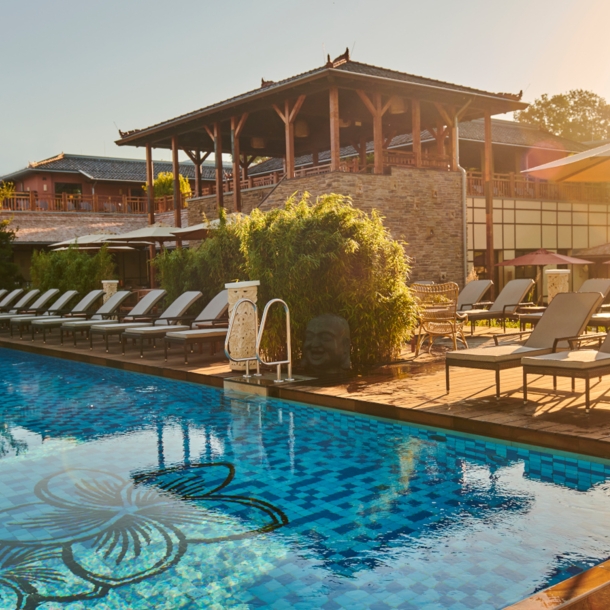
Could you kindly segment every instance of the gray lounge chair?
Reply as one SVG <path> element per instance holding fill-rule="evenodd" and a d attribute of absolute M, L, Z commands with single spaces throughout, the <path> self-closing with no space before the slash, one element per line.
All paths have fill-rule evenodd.
<path fill-rule="evenodd" d="M 212 299 L 197 318 L 192 322 L 191 329 L 183 330 L 171 330 L 165 334 L 164 343 L 165 362 L 168 357 L 168 348 L 173 344 L 183 345 L 184 350 L 184 363 L 188 365 L 188 354 L 193 345 L 201 346 L 205 343 L 211 343 L 213 350 L 216 343 L 224 341 L 228 328 L 228 290 L 223 290 Z"/>
<path fill-rule="evenodd" d="M 28 308 L 34 299 L 39 295 L 40 291 L 36 289 L 25 293 L 19 301 L 13 305 L 9 311 L 3 314 L 0 314 L 0 325 L 5 321 L 8 323 L 11 317 L 19 314 L 28 310 Z"/>
<path fill-rule="evenodd" d="M 485 294 L 493 284 L 492 280 L 485 279 L 483 280 L 475 280 L 468 283 L 459 293 L 457 303 L 457 311 L 462 312 L 475 309 L 477 305 L 481 304 L 481 300 Z"/>
<path fill-rule="evenodd" d="M 591 316 L 603 301 L 601 293 L 561 293 L 555 297 L 526 341 L 522 344 L 516 342 L 526 333 L 514 333 L 510 336 L 502 337 L 503 341 L 501 345 L 498 336 L 494 336 L 495 346 L 469 349 L 448 352 L 446 356 L 446 386 L 448 394 L 450 388 L 449 367 L 459 367 L 492 370 L 496 372 L 496 397 L 500 396 L 500 370 L 521 367 L 521 358 L 528 356 L 537 356 L 550 353 L 559 347 L 563 348 L 568 346 L 566 339 L 579 336 L 584 331 Z M 507 339 L 513 343 L 505 343 Z"/>
<path fill-rule="evenodd" d="M 68 320 L 62 323 L 60 329 L 60 343 L 63 344 L 63 337 L 65 332 L 71 332 L 73 337 L 73 343 L 76 348 L 77 342 L 77 338 L 78 332 L 86 331 L 88 333 L 91 326 L 98 324 L 110 317 L 115 316 L 119 308 L 128 297 L 132 294 L 131 291 L 119 291 L 114 294 L 87 320 Z"/>
<path fill-rule="evenodd" d="M 104 291 L 99 289 L 91 291 L 77 303 L 70 312 L 60 317 L 54 318 L 46 318 L 40 317 L 31 321 L 30 328 L 32 341 L 34 341 L 36 331 L 42 331 L 43 335 L 43 342 L 46 343 L 46 332 L 55 328 L 60 328 L 67 317 L 86 317 L 95 304 L 103 295 Z"/>
<path fill-rule="evenodd" d="M 3 299 L 8 292 L 8 290 L 6 289 L 0 289 L 0 302 Z"/>
<path fill-rule="evenodd" d="M 523 387 L 524 403 L 528 402 L 527 393 L 528 388 L 527 379 L 528 374 L 553 375 L 553 388 L 556 389 L 556 377 L 567 377 L 571 378 L 573 393 L 575 389 L 575 379 L 585 379 L 585 405 L 586 413 L 590 412 L 590 378 L 599 378 L 610 374 L 610 334 L 607 334 L 599 349 L 586 349 L 563 352 L 555 352 L 541 356 L 522 358 L 523 374 Z M 575 339 L 573 345 L 593 338 L 585 335 L 581 338 Z"/>
<path fill-rule="evenodd" d="M 610 279 L 599 279 L 593 278 L 585 281 L 578 290 L 579 293 L 592 292 L 600 292 L 605 300 L 610 292 Z M 535 325 L 541 318 L 543 311 L 530 313 L 522 313 L 518 314 L 521 330 L 523 330 L 527 324 Z M 610 313 L 600 312 L 593 314 L 588 326 L 610 326 Z"/>
<path fill-rule="evenodd" d="M 189 291 L 184 293 L 174 300 L 172 304 L 157 318 L 153 320 L 153 327 L 156 331 L 161 327 L 167 327 L 174 326 L 176 322 L 185 318 L 185 313 L 203 294 L 198 291 Z M 109 333 L 118 334 L 122 337 L 126 331 L 138 328 L 150 327 L 150 322 L 128 322 L 130 323 L 108 324 L 103 324 L 92 326 L 89 333 Z M 106 343 L 107 351 L 109 345 Z M 124 353 L 124 342 L 123 344 L 123 355 Z M 151 318 L 150 315 L 145 317 Z"/>
<path fill-rule="evenodd" d="M 93 350 L 93 338 L 94 334 L 100 334 L 104 337 L 105 341 L 106 352 L 110 351 L 108 342 L 110 335 L 120 335 L 128 324 L 137 323 L 144 325 L 148 325 L 153 318 L 150 313 L 161 301 L 167 294 L 165 290 L 159 289 L 155 289 L 148 292 L 131 310 L 128 315 L 116 321 L 107 321 L 101 326 L 91 327 L 89 331 L 89 339 L 90 349 Z"/>
<path fill-rule="evenodd" d="M 7 311 L 11 309 L 11 305 L 23 294 L 24 290 L 22 289 L 15 289 L 3 297 L 0 303 L 0 312 Z"/>
<path fill-rule="evenodd" d="M 516 279 L 508 282 L 504 287 L 496 299 L 488 309 L 471 309 L 467 311 L 469 320 L 471 323 L 471 334 L 474 334 L 474 326 L 477 321 L 486 320 L 490 321 L 495 319 L 502 320 L 504 333 L 506 329 L 506 319 L 514 316 L 519 306 L 523 304 L 522 302 L 533 287 L 535 283 L 533 279 Z"/>
<path fill-rule="evenodd" d="M 46 310 L 49 301 L 56 296 L 59 291 L 58 289 L 51 289 L 46 291 L 41 295 L 30 305 L 26 305 L 26 307 L 22 308 L 15 306 L 12 313 L 8 313 L 0 314 L 0 325 L 5 326 L 10 326 L 10 321 L 13 317 L 21 315 L 36 315 Z"/>
<path fill-rule="evenodd" d="M 184 308 L 182 313 L 171 318 L 171 319 L 164 321 L 160 319 L 153 321 L 153 325 L 133 327 L 127 329 L 121 334 L 122 348 L 122 354 L 125 355 L 126 345 L 126 340 L 131 339 L 139 344 L 140 352 L 140 358 L 143 358 L 143 354 L 144 340 L 152 341 L 154 349 L 156 346 L 156 339 L 164 337 L 169 331 L 176 330 L 188 330 L 191 326 L 180 323 L 190 321 L 194 319 L 185 315 L 187 308 Z M 195 320 L 200 319 L 203 323 L 203 311 Z"/>
<path fill-rule="evenodd" d="M 39 315 L 22 314 L 11 317 L 10 322 L 10 328 L 12 337 L 15 329 L 18 328 L 21 340 L 23 337 L 23 330 L 28 328 L 33 320 L 41 318 L 47 319 L 60 317 L 67 312 L 67 307 L 71 300 L 77 296 L 78 292 L 74 290 L 69 290 L 59 297 L 46 311 Z"/>

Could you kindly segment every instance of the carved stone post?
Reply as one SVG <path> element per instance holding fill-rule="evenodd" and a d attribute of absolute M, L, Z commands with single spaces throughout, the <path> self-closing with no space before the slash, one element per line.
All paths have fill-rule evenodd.
<path fill-rule="evenodd" d="M 255 350 L 257 321 L 252 307 L 248 305 L 241 305 L 234 323 L 229 348 L 230 353 L 233 357 L 240 358 L 251 357 L 255 360 Z M 260 282 L 256 280 L 224 284 L 228 292 L 229 316 L 231 316 L 236 302 L 245 297 L 257 304 L 257 292 Z M 230 369 L 236 371 L 243 371 L 246 367 L 245 362 L 236 362 L 230 361 Z"/>

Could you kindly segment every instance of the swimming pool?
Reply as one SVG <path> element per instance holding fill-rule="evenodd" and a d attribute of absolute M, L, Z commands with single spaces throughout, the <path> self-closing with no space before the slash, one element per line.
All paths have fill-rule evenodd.
<path fill-rule="evenodd" d="M 503 607 L 610 557 L 607 513 L 610 489 L 610 465 L 427 429 L 276 400 L 241 397 L 206 387 L 0 349 L 0 608 L 98 608 L 323 608 L 494 609 Z"/>

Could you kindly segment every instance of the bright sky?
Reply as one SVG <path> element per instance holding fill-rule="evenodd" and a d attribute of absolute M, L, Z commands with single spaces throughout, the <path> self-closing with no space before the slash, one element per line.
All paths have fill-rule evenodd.
<path fill-rule="evenodd" d="M 143 149 L 116 147 L 117 126 L 123 130 L 144 127 L 260 86 L 260 78 L 279 80 L 322 65 L 327 52 L 334 58 L 349 47 L 354 60 L 496 92 L 524 92 L 526 102 L 546 92 L 552 94 L 575 88 L 590 89 L 610 100 L 610 53 L 608 49 L 609 0 L 306 0 L 228 0 L 212 2 L 208 0 L 106 0 L 97 2 L 77 0 L 0 0 L 2 77 L 0 88 L 0 175 L 62 152 L 143 158 Z M 170 158 L 166 151 L 156 151 L 155 158 Z"/>

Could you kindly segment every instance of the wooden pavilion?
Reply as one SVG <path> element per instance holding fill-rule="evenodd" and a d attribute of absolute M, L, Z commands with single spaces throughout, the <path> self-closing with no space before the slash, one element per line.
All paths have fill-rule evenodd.
<path fill-rule="evenodd" d="M 488 230 L 488 270 L 493 268 L 492 180 L 493 174 L 491 116 L 525 108 L 520 94 L 492 93 L 352 61 L 347 52 L 317 69 L 277 82 L 262 80 L 260 88 L 146 128 L 123 132 L 116 144 L 146 147 L 148 183 L 153 182 L 152 148 L 171 149 L 174 167 L 178 175 L 178 151 L 184 150 L 195 164 L 195 196 L 201 195 L 201 164 L 213 151 L 216 159 L 216 205 L 223 207 L 227 176 L 222 165 L 222 152 L 231 152 L 233 167 L 229 188 L 232 192 L 234 210 L 241 211 L 241 190 L 248 187 L 248 167 L 259 156 L 284 158 L 284 174 L 287 181 L 295 177 L 295 157 L 311 153 L 314 163 L 307 171 L 313 175 L 318 172 L 317 156 L 320 151 L 330 150 L 330 164 L 323 170 L 383 174 L 393 165 L 457 172 L 459 168 L 458 130 L 460 121 L 484 119 L 485 131 L 484 180 L 486 187 Z M 388 145 L 396 134 L 412 133 L 412 149 L 407 152 L 389 151 Z M 420 133 L 426 129 L 436 140 L 436 150 L 423 153 Z M 351 144 L 360 155 L 348 164 L 341 160 L 340 149 Z M 180 225 L 179 183 L 175 180 L 175 225 Z M 366 142 L 372 140 L 375 144 L 373 158 L 367 155 Z M 150 222 L 155 221 L 152 200 L 149 206 Z"/>

